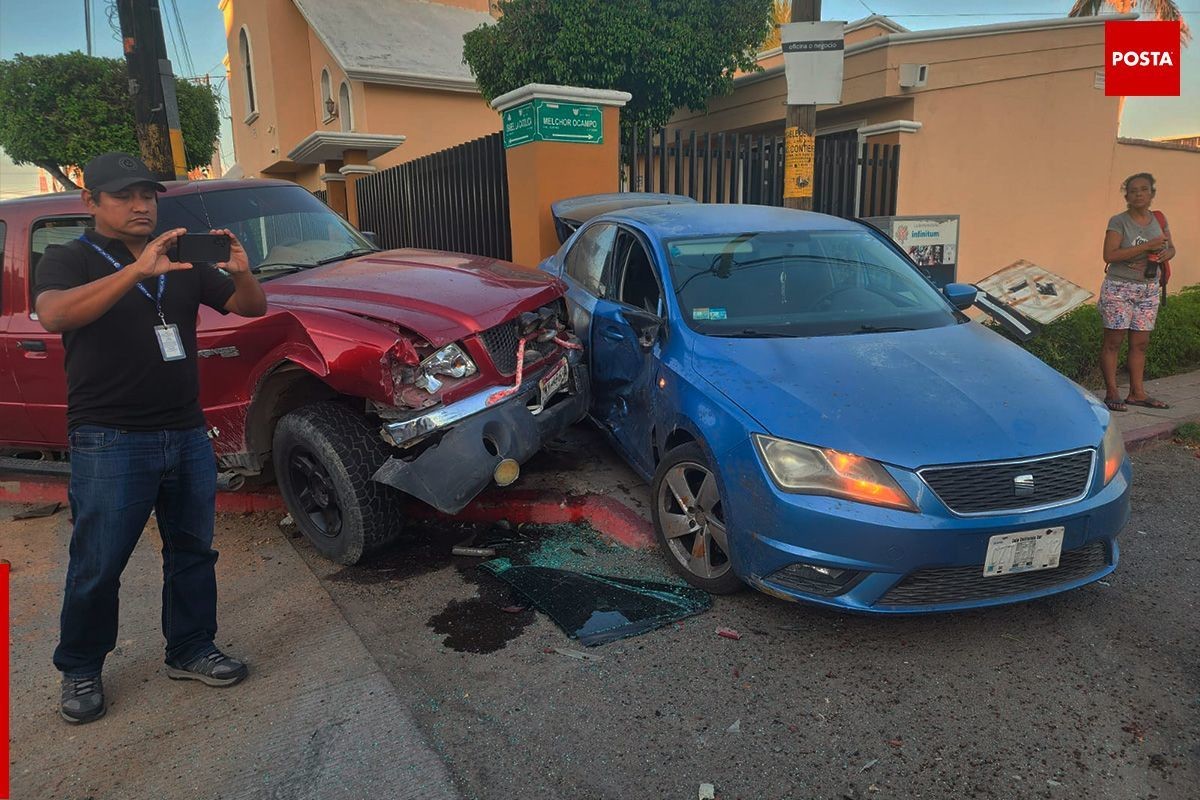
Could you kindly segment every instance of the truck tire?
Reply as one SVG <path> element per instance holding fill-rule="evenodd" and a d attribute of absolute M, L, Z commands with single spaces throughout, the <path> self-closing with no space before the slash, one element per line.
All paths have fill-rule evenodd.
<path fill-rule="evenodd" d="M 378 434 L 377 424 L 342 404 L 330 401 L 304 406 L 282 417 L 274 432 L 272 456 L 277 482 L 285 504 L 300 530 L 324 557 L 347 566 L 394 540 L 402 532 L 404 494 L 371 478 L 391 454 Z"/>

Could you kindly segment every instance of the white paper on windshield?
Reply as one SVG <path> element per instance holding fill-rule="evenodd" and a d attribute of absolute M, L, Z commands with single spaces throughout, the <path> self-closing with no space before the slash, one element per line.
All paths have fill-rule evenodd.
<path fill-rule="evenodd" d="M 1054 568 L 1058 567 L 1065 528 L 1061 526 L 1039 530 L 997 535 L 990 538 L 983 570 L 984 577 Z"/>

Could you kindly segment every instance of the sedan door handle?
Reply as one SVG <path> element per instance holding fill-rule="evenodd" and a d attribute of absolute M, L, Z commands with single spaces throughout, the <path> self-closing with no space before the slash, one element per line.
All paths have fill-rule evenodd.
<path fill-rule="evenodd" d="M 20 340 L 17 344 L 17 348 L 30 352 L 46 352 L 46 342 L 39 340 Z"/>
<path fill-rule="evenodd" d="M 625 338 L 624 334 L 614 328 L 604 328 L 601 333 L 603 337 L 612 341 L 623 341 Z"/>

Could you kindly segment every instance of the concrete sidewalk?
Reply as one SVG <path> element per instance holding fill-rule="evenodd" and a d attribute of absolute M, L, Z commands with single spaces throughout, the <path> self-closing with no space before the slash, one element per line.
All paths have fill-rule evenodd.
<path fill-rule="evenodd" d="M 1148 445 L 1156 440 L 1169 438 L 1176 427 L 1188 421 L 1200 421 L 1200 370 L 1147 381 L 1145 385 L 1148 396 L 1164 401 L 1172 406 L 1168 409 L 1152 409 L 1129 405 L 1127 412 L 1114 412 L 1113 416 L 1122 431 L 1127 449 L 1135 450 Z M 1121 383 L 1121 398 L 1128 396 L 1128 386 Z M 1101 389 L 1096 396 L 1103 399 L 1104 393 Z"/>
<path fill-rule="evenodd" d="M 251 663 L 251 676 L 242 685 L 221 690 L 165 677 L 159 618 L 161 583 L 160 539 L 151 521 L 124 575 L 118 648 L 108 659 L 104 678 L 110 707 L 106 718 L 84 726 L 69 726 L 58 717 L 59 677 L 52 665 L 70 531 L 66 510 L 43 520 L 11 521 L 19 507 L 0 505 L 0 557 L 11 560 L 12 710 L 12 798 L 152 800 L 183 797 L 214 798 L 450 798 L 458 796 L 441 761 L 415 726 L 408 698 L 399 695 L 332 600 L 273 521 L 278 515 L 218 516 L 220 621 L 219 646 Z"/>

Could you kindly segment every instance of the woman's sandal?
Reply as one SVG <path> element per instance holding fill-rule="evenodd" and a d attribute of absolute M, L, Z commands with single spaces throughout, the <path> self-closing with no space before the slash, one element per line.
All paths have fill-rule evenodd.
<path fill-rule="evenodd" d="M 1136 400 L 1132 398 L 1126 398 L 1124 402 L 1126 405 L 1130 405 L 1155 409 L 1168 409 L 1172 406 L 1168 404 L 1152 397 L 1147 397 L 1140 400 Z"/>
<path fill-rule="evenodd" d="M 1110 411 L 1117 412 L 1124 412 L 1128 411 L 1126 404 L 1119 399 L 1113 398 L 1114 399 L 1105 398 L 1103 402 Z"/>

